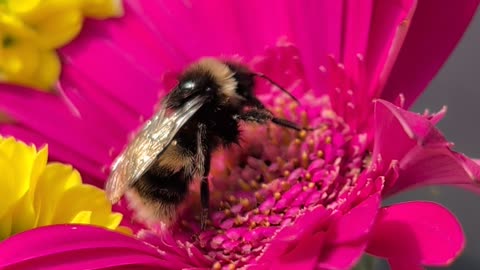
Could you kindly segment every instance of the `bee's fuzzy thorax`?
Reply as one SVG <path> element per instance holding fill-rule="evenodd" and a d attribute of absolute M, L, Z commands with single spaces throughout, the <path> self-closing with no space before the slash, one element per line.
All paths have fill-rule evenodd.
<path fill-rule="evenodd" d="M 214 58 L 205 57 L 207 58 L 202 58 L 198 61 L 190 66 L 186 71 L 186 73 L 191 72 L 198 72 L 207 73 L 214 81 L 220 88 L 219 91 L 229 98 L 241 98 L 236 91 L 238 83 L 234 77 L 234 72 L 224 63 Z"/>

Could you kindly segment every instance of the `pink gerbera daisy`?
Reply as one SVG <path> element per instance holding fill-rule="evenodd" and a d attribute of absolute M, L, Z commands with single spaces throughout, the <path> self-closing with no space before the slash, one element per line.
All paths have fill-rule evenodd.
<path fill-rule="evenodd" d="M 125 146 L 130 135 L 153 113 L 156 103 L 172 86 L 172 76 L 196 59 L 206 56 L 239 58 L 253 70 L 266 74 L 298 98 L 302 105 L 296 105 L 271 85 L 258 81 L 257 95 L 276 114 L 303 125 L 320 127 L 312 132 L 293 132 L 272 126 L 243 125 L 243 146 L 219 152 L 212 163 L 212 196 L 210 224 L 203 232 L 199 228 L 196 192 L 192 191 L 192 201 L 181 214 L 179 223 L 170 230 L 145 228 L 129 218 L 131 213 L 121 204 L 115 207 L 127 215 L 122 224 L 132 227 L 137 233 L 135 238 L 92 226 L 60 225 L 35 229 L 14 236 L 0 243 L 0 268 L 13 269 L 212 269 L 352 269 L 365 253 L 387 259 L 392 269 L 399 270 L 448 265 L 461 253 L 465 242 L 461 226 L 447 209 L 432 202 L 408 202 L 382 207 L 382 199 L 410 188 L 436 184 L 447 184 L 475 189 L 480 167 L 467 157 L 451 150 L 450 145 L 435 126 L 445 113 L 419 115 L 406 110 L 425 88 L 458 42 L 476 9 L 479 0 L 467 0 L 455 4 L 445 1 L 308 1 L 267 3 L 262 1 L 171 1 L 125 0 L 125 17 L 106 21 L 88 21 L 79 38 L 59 51 L 63 64 L 61 77 L 56 86 L 57 96 L 3 83 L 0 87 L 0 107 L 6 116 L 0 117 L 0 133 L 39 145 L 48 143 L 52 159 L 72 164 L 80 172 L 87 183 L 103 187 L 113 160 Z"/>

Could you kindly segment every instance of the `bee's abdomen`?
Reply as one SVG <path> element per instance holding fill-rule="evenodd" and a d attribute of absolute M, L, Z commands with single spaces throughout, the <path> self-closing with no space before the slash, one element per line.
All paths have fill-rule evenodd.
<path fill-rule="evenodd" d="M 177 205 L 184 201 L 188 193 L 189 179 L 186 179 L 183 169 L 174 173 L 158 170 L 150 170 L 140 179 L 131 186 L 139 193 L 139 195 L 143 198 L 152 202 L 155 202 L 167 205 L 168 204 L 172 204 Z"/>

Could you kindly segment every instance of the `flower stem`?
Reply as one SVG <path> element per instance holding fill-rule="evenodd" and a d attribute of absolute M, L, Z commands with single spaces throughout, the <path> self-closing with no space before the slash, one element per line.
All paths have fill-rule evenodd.
<path fill-rule="evenodd" d="M 372 256 L 366 254 L 362 256 L 362 257 L 358 263 L 353 269 L 354 270 L 373 270 L 377 268 L 380 264 L 378 263 L 379 261 L 380 260 Z"/>

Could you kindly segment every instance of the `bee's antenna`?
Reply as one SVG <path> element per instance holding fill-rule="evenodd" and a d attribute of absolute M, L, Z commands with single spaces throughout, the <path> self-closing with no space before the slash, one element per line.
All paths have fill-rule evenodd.
<path fill-rule="evenodd" d="M 266 80 L 270 83 L 275 86 L 283 92 L 285 93 L 291 98 L 298 104 L 300 104 L 299 100 L 284 88 L 278 84 L 270 78 L 264 74 L 260 73 L 253 73 L 253 75 L 254 75 L 261 78 Z"/>

